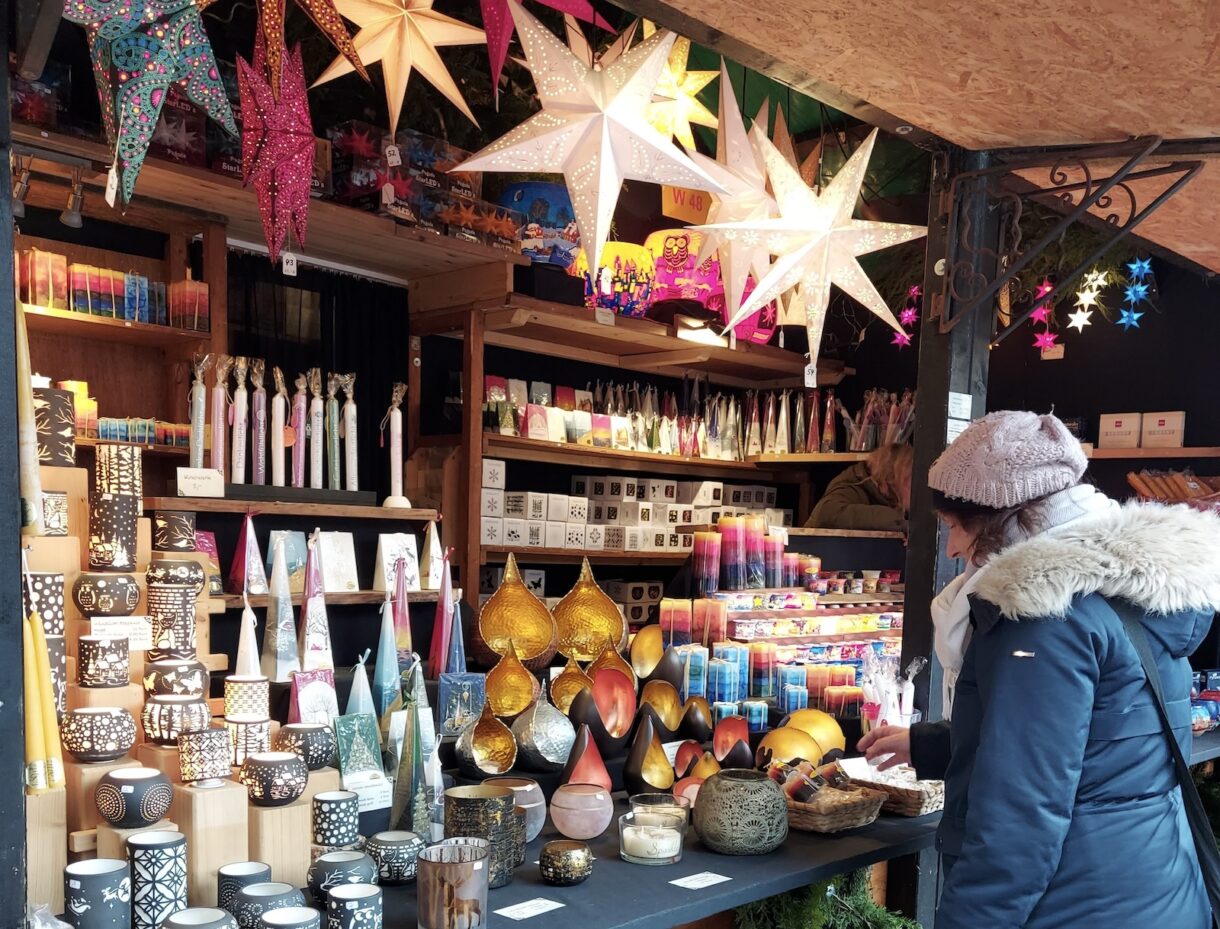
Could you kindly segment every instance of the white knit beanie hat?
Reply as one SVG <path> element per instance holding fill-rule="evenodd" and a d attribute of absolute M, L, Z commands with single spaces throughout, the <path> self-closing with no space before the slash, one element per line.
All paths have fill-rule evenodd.
<path fill-rule="evenodd" d="M 1078 484 L 1087 467 L 1087 459 L 1079 442 L 1056 416 L 1022 411 L 1000 411 L 989 414 L 968 426 L 934 463 L 929 472 L 929 486 L 951 498 L 998 509 L 1006 509 L 1065 489 Z"/>

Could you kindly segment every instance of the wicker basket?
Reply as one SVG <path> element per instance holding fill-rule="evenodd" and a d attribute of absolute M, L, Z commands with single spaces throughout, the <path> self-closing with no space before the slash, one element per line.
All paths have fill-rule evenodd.
<path fill-rule="evenodd" d="M 815 793 L 811 801 L 802 803 L 787 798 L 789 826 L 797 830 L 821 833 L 834 833 L 870 824 L 875 821 L 887 797 L 886 793 L 858 786 L 850 786 L 840 789 L 827 786 Z"/>
<path fill-rule="evenodd" d="M 937 780 L 918 780 L 910 769 L 887 772 L 876 772 L 870 779 L 853 779 L 851 784 L 886 793 L 883 811 L 905 816 L 914 817 L 943 810 L 944 805 L 944 782 Z"/>

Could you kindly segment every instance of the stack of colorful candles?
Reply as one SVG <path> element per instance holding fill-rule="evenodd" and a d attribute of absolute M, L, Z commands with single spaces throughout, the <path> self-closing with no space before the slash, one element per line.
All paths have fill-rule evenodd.
<path fill-rule="evenodd" d="M 784 586 L 784 538 L 767 535 L 764 539 L 765 569 L 765 587 L 773 589 Z"/>
<path fill-rule="evenodd" d="M 684 665 L 682 685 L 680 689 L 680 695 L 683 703 L 692 696 L 707 697 L 707 687 L 708 649 L 704 646 L 696 644 L 677 647 L 677 651 Z"/>
<path fill-rule="evenodd" d="M 713 716 L 714 724 L 718 724 L 722 720 L 729 717 L 740 715 L 740 705 L 735 701 L 718 701 L 712 703 Z"/>
<path fill-rule="evenodd" d="M 766 551 L 765 547 L 766 529 L 765 516 L 744 516 L 746 589 L 761 589 L 766 587 Z"/>
<path fill-rule="evenodd" d="M 783 587 L 789 588 L 802 586 L 803 578 L 801 564 L 802 557 L 800 553 L 787 553 L 783 553 Z"/>
<path fill-rule="evenodd" d="M 821 560 L 819 557 L 810 555 L 801 555 L 800 558 L 802 578 L 799 586 L 803 586 L 806 590 L 810 590 L 814 589 L 817 576 L 821 570 Z"/>
<path fill-rule="evenodd" d="M 736 706 L 739 696 L 740 669 L 737 661 L 718 657 L 714 657 L 708 662 L 707 677 L 707 695 L 709 700 L 715 704 L 731 702 Z"/>
<path fill-rule="evenodd" d="M 718 590 L 720 577 L 721 543 L 721 534 L 715 531 L 694 532 L 693 549 L 692 582 L 696 597 L 705 597 Z"/>
<path fill-rule="evenodd" d="M 664 641 L 668 644 L 675 646 L 689 645 L 692 641 L 692 604 L 690 600 L 682 599 L 668 599 L 662 599 L 660 606 L 660 624 Z"/>
<path fill-rule="evenodd" d="M 772 643 L 760 642 L 754 642 L 749 645 L 750 669 L 750 697 L 771 697 L 775 695 L 776 646 Z"/>
<path fill-rule="evenodd" d="M 798 710 L 807 708 L 809 704 L 809 696 L 807 688 L 803 685 L 785 684 L 780 691 L 778 701 L 779 710 L 783 714 L 790 714 Z"/>
<path fill-rule="evenodd" d="M 734 700 L 738 701 L 743 700 L 748 696 L 749 678 L 749 659 L 750 653 L 747 645 L 730 642 L 713 643 L 713 658 L 729 661 L 736 665 L 737 673 L 735 680 L 738 688 L 733 694 L 715 699 Z M 711 686 L 709 677 L 709 690 Z"/>
<path fill-rule="evenodd" d="M 743 714 L 746 718 L 749 732 L 761 732 L 766 731 L 769 705 L 765 700 L 746 700 L 743 705 L 744 710 Z"/>
<path fill-rule="evenodd" d="M 830 688 L 853 688 L 856 683 L 856 668 L 852 665 L 809 665 L 807 669 L 808 706 L 830 712 L 828 702 Z"/>
<path fill-rule="evenodd" d="M 724 590 L 741 590 L 746 588 L 745 517 L 723 516 L 718 523 L 718 531 L 721 538 L 720 565 L 720 580 L 719 589 Z"/>
<path fill-rule="evenodd" d="M 825 693 L 826 712 L 840 718 L 854 717 L 859 716 L 863 698 L 862 687 L 844 685 L 827 687 Z"/>
<path fill-rule="evenodd" d="M 693 622 L 691 631 L 692 641 L 706 645 L 710 643 L 722 641 L 728 638 L 728 605 L 725 601 L 709 599 L 694 600 Z"/>

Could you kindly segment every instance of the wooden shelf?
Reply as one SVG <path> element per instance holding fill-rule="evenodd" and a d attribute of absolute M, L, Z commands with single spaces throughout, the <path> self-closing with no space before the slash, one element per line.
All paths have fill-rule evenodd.
<path fill-rule="evenodd" d="M 563 549 L 535 548 L 524 548 L 509 546 L 481 546 L 481 563 L 498 563 L 506 561 L 508 553 L 513 553 L 520 564 L 557 564 L 578 563 L 586 556 L 591 563 L 621 565 L 670 564 L 681 564 L 690 558 L 690 552 L 635 552 L 613 551 L 586 551 Z"/>
<path fill-rule="evenodd" d="M 762 642 L 780 645 L 820 644 L 877 639 L 902 639 L 902 629 L 890 629 L 828 634 L 817 633 L 792 636 L 759 636 L 750 638 L 733 637 L 733 641 L 745 643 Z"/>
<path fill-rule="evenodd" d="M 211 333 L 127 321 L 32 305 L 24 305 L 28 330 L 58 335 L 85 338 L 155 347 L 188 346 L 194 343 L 211 341 Z"/>
<path fill-rule="evenodd" d="M 189 456 L 189 448 L 156 444 L 124 442 L 109 440 L 103 440 L 91 437 L 79 436 L 75 438 L 76 447 L 93 449 L 100 445 L 130 445 L 141 448 L 145 454 L 176 456 Z"/>
<path fill-rule="evenodd" d="M 896 531 L 843 530 L 796 527 L 790 527 L 785 530 L 789 537 L 808 537 L 854 539 L 887 539 L 900 540 L 904 539 L 904 534 Z M 716 530 L 716 526 L 699 524 L 688 524 L 677 526 L 677 531 L 685 534 Z"/>
<path fill-rule="evenodd" d="M 483 314 L 485 344 L 670 377 L 681 377 L 691 372 L 707 373 L 716 383 L 759 389 L 802 385 L 805 362 L 803 355 L 771 346 L 740 344 L 736 349 L 705 345 L 676 337 L 672 327 L 650 319 L 615 317 L 613 326 L 597 322 L 594 311 L 585 307 L 547 302 L 511 293 L 506 299 L 476 306 Z M 834 385 L 854 371 L 835 361 L 819 361 L 819 385 Z"/>
<path fill-rule="evenodd" d="M 324 595 L 327 605 L 345 605 L 380 604 L 386 599 L 386 593 L 379 591 L 330 592 Z M 407 600 L 411 603 L 435 603 L 439 598 L 440 592 L 433 590 L 409 592 Z M 238 594 L 224 594 L 223 601 L 226 609 L 241 609 L 243 605 L 243 597 Z M 264 595 L 249 595 L 249 600 L 251 608 L 267 608 L 270 604 L 270 596 Z M 302 592 L 292 593 L 292 605 L 300 607 L 303 597 Z M 460 599 L 460 591 L 455 590 L 455 599 Z"/>
<path fill-rule="evenodd" d="M 749 457 L 748 462 L 757 463 L 791 465 L 826 464 L 832 463 L 847 464 L 859 462 L 867 460 L 871 453 L 865 452 L 840 452 L 836 453 L 780 454 L 765 454 Z"/>
<path fill-rule="evenodd" d="M 592 447 L 502 435 L 488 432 L 483 435 L 483 454 L 488 457 L 511 460 L 569 464 L 574 467 L 581 467 L 639 472 L 643 467 L 661 473 L 701 477 L 739 477 L 744 480 L 761 477 L 759 469 L 749 462 L 726 461 Z"/>
<path fill-rule="evenodd" d="M 242 514 L 255 511 L 261 516 L 311 517 L 345 519 L 363 519 L 402 522 L 436 521 L 439 517 L 438 511 L 431 509 L 386 508 L 371 506 L 358 506 L 334 504 L 241 500 L 217 498 L 167 497 L 145 497 L 144 504 L 146 510 L 177 510 L 181 511 Z"/>
<path fill-rule="evenodd" d="M 904 596 L 889 594 L 825 594 L 818 597 L 819 604 L 829 607 L 867 605 L 902 605 L 904 601 Z"/>
<path fill-rule="evenodd" d="M 409 280 L 492 264 L 527 264 L 529 259 L 494 247 L 438 235 L 394 222 L 390 219 L 319 199 L 310 202 L 307 246 L 297 254 L 306 262 L 312 257 L 391 277 Z M 255 193 L 238 181 L 204 169 L 173 165 L 149 157 L 141 170 L 133 205 L 151 201 L 198 212 L 200 219 L 227 223 L 227 238 L 253 243 L 263 243 L 264 235 Z M 90 160 L 94 170 L 84 172 L 88 198 L 100 198 L 113 153 L 101 142 L 69 137 L 21 124 L 12 125 L 13 141 Z M 40 160 L 39 169 L 54 170 Z M 189 224 L 190 216 L 181 216 L 182 225 Z"/>
<path fill-rule="evenodd" d="M 1156 459 L 1220 458 L 1220 447 L 1180 447 L 1176 448 L 1094 448 L 1088 453 L 1091 460 Z"/>

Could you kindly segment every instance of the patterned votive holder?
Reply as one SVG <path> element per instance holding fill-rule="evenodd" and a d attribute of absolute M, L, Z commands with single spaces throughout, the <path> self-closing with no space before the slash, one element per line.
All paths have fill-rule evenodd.
<path fill-rule="evenodd" d="M 224 712 L 226 717 L 249 716 L 268 717 L 270 708 L 270 683 L 268 678 L 264 676 L 229 675 L 224 681 Z"/>
<path fill-rule="evenodd" d="M 126 637 L 89 636 L 80 636 L 78 643 L 77 672 L 78 682 L 82 687 L 105 688 L 126 686 L 130 681 L 129 641 Z"/>
<path fill-rule="evenodd" d="M 267 716 L 242 715 L 225 718 L 225 726 L 228 731 L 232 755 L 231 759 L 233 767 L 240 767 L 249 755 L 268 752 L 270 748 L 270 721 Z"/>
<path fill-rule="evenodd" d="M 224 728 L 211 727 L 206 729 L 180 733 L 178 737 L 179 757 L 182 780 L 197 787 L 207 788 L 220 786 L 223 780 L 231 775 L 231 754 L 230 735 Z"/>

